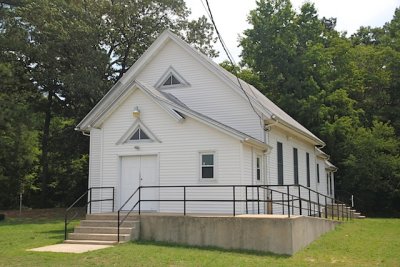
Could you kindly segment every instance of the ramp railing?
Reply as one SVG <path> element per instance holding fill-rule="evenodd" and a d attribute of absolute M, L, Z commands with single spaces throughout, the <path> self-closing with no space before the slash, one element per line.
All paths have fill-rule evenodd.
<path fill-rule="evenodd" d="M 233 216 L 250 213 L 249 204 L 253 214 L 281 214 L 290 217 L 293 215 L 303 215 L 331 219 L 344 220 L 348 220 L 352 218 L 350 210 L 345 203 L 336 200 L 332 197 L 320 193 L 307 187 L 300 185 L 180 185 L 174 186 L 139 186 L 124 203 L 118 211 L 118 242 L 121 225 L 132 212 L 136 210 L 140 216 L 142 209 L 142 204 L 147 203 L 156 202 L 160 203 L 169 202 L 177 202 L 182 204 L 181 209 L 182 215 L 187 215 L 189 203 L 216 203 L 213 205 L 224 205 L 221 203 L 231 203 L 232 211 Z M 145 193 L 151 190 L 159 190 L 159 198 L 155 199 L 147 198 Z M 241 210 L 237 212 L 237 205 L 240 205 Z M 225 204 L 222 209 L 226 210 L 227 206 Z M 122 217 L 122 211 L 127 213 Z M 134 196 L 138 196 L 135 203 Z M 210 193 L 214 189 L 214 194 Z M 131 207 L 128 203 L 132 203 Z"/>
<path fill-rule="evenodd" d="M 64 239 L 67 239 L 68 230 L 68 226 L 70 222 L 76 218 L 79 214 L 78 209 L 85 209 L 88 214 L 92 214 L 92 203 L 99 202 L 110 201 L 112 202 L 111 207 L 112 212 L 114 212 L 115 200 L 115 187 L 90 187 L 67 208 L 66 209 L 64 219 Z M 103 199 L 99 198 L 94 199 L 94 195 L 93 191 L 101 193 L 102 190 L 110 191 L 105 195 L 111 195 L 111 197 L 107 197 Z M 72 216 L 69 215 L 74 212 Z"/>

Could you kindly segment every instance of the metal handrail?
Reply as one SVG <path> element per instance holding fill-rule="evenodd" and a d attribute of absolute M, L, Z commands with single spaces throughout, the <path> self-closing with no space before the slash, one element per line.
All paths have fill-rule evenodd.
<path fill-rule="evenodd" d="M 308 203 L 308 209 L 310 216 L 312 212 L 310 207 L 314 205 L 314 213 L 316 205 L 318 208 L 318 213 L 321 214 L 321 207 L 328 207 L 327 200 L 325 205 L 321 204 L 321 199 L 332 200 L 332 203 L 341 204 L 333 198 L 301 185 L 292 185 L 178 185 L 150 186 L 139 186 L 119 210 L 122 211 L 125 206 L 132 197 L 139 192 L 143 189 L 158 188 L 182 188 L 183 190 L 184 199 L 155 199 L 157 200 L 149 199 L 144 200 L 139 197 L 138 201 L 135 203 L 134 207 L 129 210 L 129 214 L 133 211 L 136 206 L 139 205 L 139 214 L 140 212 L 140 202 L 161 202 L 165 201 L 170 202 L 178 202 L 182 201 L 184 205 L 184 214 L 186 214 L 186 202 L 234 202 L 232 203 L 240 202 L 250 202 L 253 201 L 246 196 L 245 200 L 236 199 L 236 188 L 255 188 L 262 189 L 281 194 L 285 199 L 280 202 L 288 203 L 288 210 L 295 208 L 299 208 L 300 211 L 305 210 L 302 206 L 302 202 Z M 231 199 L 187 199 L 186 195 L 187 191 L 186 188 L 219 188 L 217 187 L 232 188 L 233 194 Z M 292 187 L 307 189 L 308 199 L 302 196 L 301 192 L 297 195 L 289 192 Z M 272 188 L 273 187 L 281 187 L 286 188 L 286 193 Z M 311 197 L 311 193 L 317 194 L 317 200 L 313 200 Z M 290 205 L 290 203 L 294 203 L 294 201 L 299 201 L 299 206 Z M 258 197 L 257 201 L 262 202 L 277 202 L 268 200 L 267 201 L 261 200 Z M 233 213 L 235 216 L 235 206 L 234 204 Z"/>
<path fill-rule="evenodd" d="M 233 202 L 233 216 L 236 216 L 236 203 L 246 203 L 246 213 L 248 213 L 248 202 L 257 202 L 257 209 L 260 214 L 260 203 L 270 203 L 280 205 L 282 206 L 282 213 L 285 214 L 285 207 L 289 218 L 293 214 L 295 209 L 299 210 L 300 215 L 302 215 L 304 210 L 308 211 L 308 216 L 315 216 L 322 217 L 322 211 L 325 207 L 324 217 L 328 219 L 328 206 L 331 205 L 331 218 L 335 220 L 334 211 L 336 211 L 338 220 L 342 217 L 342 220 L 351 218 L 348 209 L 344 210 L 345 203 L 311 189 L 302 185 L 294 184 L 289 185 L 178 185 L 150 186 L 139 186 L 124 203 L 118 211 L 118 242 L 120 239 L 120 226 L 137 206 L 138 208 L 139 216 L 141 212 L 140 202 L 183 202 L 183 212 L 186 216 L 186 202 Z M 187 188 L 232 188 L 232 199 L 187 199 Z M 164 188 L 183 188 L 183 199 L 141 199 L 141 190 L 155 188 L 161 189 Z M 271 193 L 280 194 L 281 198 L 280 200 L 270 199 L 260 199 L 260 189 L 267 190 Z M 134 205 L 130 208 L 125 216 L 121 219 L 121 212 L 127 204 L 137 193 L 138 195 L 138 199 Z M 257 188 L 257 199 L 248 199 L 248 188 Z M 245 199 L 238 199 L 236 191 L 239 188 L 245 188 Z M 292 188 L 296 188 L 298 195 L 291 193 Z M 307 197 L 306 197 L 301 193 L 301 189 L 305 189 Z M 274 189 L 274 187 L 278 187 L 283 188 L 284 192 Z M 312 200 L 311 194 L 316 194 L 316 200 Z M 304 201 L 307 205 L 307 207 L 302 206 Z M 332 204 L 327 204 L 329 199 Z M 341 205 L 341 212 L 339 209 L 339 205 Z M 321 204 L 321 199 L 325 201 Z M 298 205 L 294 204 L 298 201 Z"/>
<path fill-rule="evenodd" d="M 66 207 L 64 218 L 64 239 L 67 240 L 68 224 L 77 217 L 78 213 L 77 211 L 72 218 L 68 218 L 68 214 L 73 207 L 81 200 L 87 195 L 89 194 L 88 198 L 89 198 L 87 202 L 85 203 L 84 207 L 89 207 L 89 214 L 91 214 L 92 208 L 92 203 L 96 202 L 111 201 L 112 201 L 112 212 L 114 212 L 115 200 L 115 188 L 113 187 L 90 187 L 67 208 Z M 104 189 L 112 189 L 112 198 L 108 199 L 98 199 L 92 200 L 93 190 L 102 190 Z"/>
<path fill-rule="evenodd" d="M 322 203 L 318 203 L 320 196 L 324 198 L 325 200 L 325 205 L 322 205 L 323 206 L 325 207 L 325 218 L 327 218 L 327 209 L 328 205 L 327 203 L 327 199 L 331 200 L 332 204 L 328 204 L 332 206 L 331 211 L 331 216 L 333 219 L 334 215 L 334 210 L 333 205 L 336 205 L 336 210 L 338 215 L 338 219 L 340 219 L 339 205 L 341 205 L 342 207 L 342 217 L 341 215 L 342 220 L 344 220 L 346 215 L 346 219 L 347 219 L 351 218 L 350 214 L 351 213 L 347 211 L 347 208 L 345 212 L 343 206 L 343 205 L 349 206 L 344 202 L 340 201 L 332 197 L 322 194 L 319 192 L 299 184 L 292 184 L 288 185 L 267 185 L 270 187 L 298 187 L 299 191 L 299 196 L 301 195 L 300 190 L 301 188 L 307 190 L 309 198 L 305 199 L 300 197 L 300 202 L 305 201 L 309 204 L 309 208 L 307 210 L 309 211 L 309 215 L 311 215 L 311 204 L 316 205 L 320 207 Z M 316 194 L 317 198 L 317 202 L 311 200 L 311 193 L 312 193 Z M 304 209 L 300 207 L 300 212 Z M 320 208 L 318 208 L 319 214 L 320 212 Z"/>
<path fill-rule="evenodd" d="M 117 235 L 118 243 L 120 240 L 120 227 L 125 220 L 138 204 L 140 204 L 140 193 L 139 194 L 139 199 L 135 204 L 124 217 L 121 222 L 120 219 L 120 213 L 126 205 L 138 191 L 140 192 L 140 187 L 141 189 L 140 185 L 131 195 L 125 202 L 118 210 L 117 227 Z"/>

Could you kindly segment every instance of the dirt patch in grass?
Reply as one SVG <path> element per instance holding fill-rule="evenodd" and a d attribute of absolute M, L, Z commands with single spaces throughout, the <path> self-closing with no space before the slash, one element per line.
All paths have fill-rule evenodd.
<path fill-rule="evenodd" d="M 0 210 L 0 214 L 5 214 L 6 219 L 9 218 L 40 219 L 60 219 L 64 218 L 65 213 L 65 209 L 63 208 L 53 208 L 49 209 L 24 209 L 20 214 L 20 210 L 6 210 L 4 211 Z"/>

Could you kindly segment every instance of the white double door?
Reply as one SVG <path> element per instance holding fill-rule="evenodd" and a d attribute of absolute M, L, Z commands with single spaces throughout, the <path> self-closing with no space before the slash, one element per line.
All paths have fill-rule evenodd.
<path fill-rule="evenodd" d="M 159 186 L 159 177 L 157 159 L 157 155 L 142 155 L 140 156 L 127 156 L 121 157 L 121 181 L 120 186 L 121 190 L 120 207 L 122 206 L 139 186 Z M 159 188 L 141 188 L 140 196 L 141 200 L 140 206 L 142 211 L 159 211 L 159 201 L 145 201 L 148 200 L 159 200 Z M 130 210 L 137 202 L 139 198 L 139 192 L 137 192 L 128 203 L 124 206 L 123 210 Z M 134 209 L 137 210 L 138 206 Z"/>

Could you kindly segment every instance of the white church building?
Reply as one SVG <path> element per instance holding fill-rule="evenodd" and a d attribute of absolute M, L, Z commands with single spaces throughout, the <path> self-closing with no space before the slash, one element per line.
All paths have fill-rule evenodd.
<path fill-rule="evenodd" d="M 265 200 L 273 198 L 280 199 L 279 191 L 290 190 L 292 205 L 294 205 L 293 195 L 308 188 L 325 196 L 334 197 L 334 174 L 336 167 L 328 161 L 330 157 L 322 151 L 325 143 L 277 106 L 254 87 L 237 78 L 171 32 L 166 29 L 140 58 L 109 91 L 75 128 L 90 137 L 89 188 L 104 187 L 114 187 L 115 202 L 92 202 L 92 212 L 106 212 L 119 209 L 126 202 L 124 209 L 130 210 L 140 198 L 138 193 L 128 200 L 139 186 L 143 187 L 140 194 L 142 211 L 163 212 L 180 212 L 197 213 L 232 213 L 232 197 L 234 201 L 235 213 L 267 213 L 273 209 L 277 212 L 284 212 L 284 202 L 267 206 Z M 106 190 L 92 190 L 93 198 L 104 198 L 111 193 Z M 188 203 L 181 202 L 185 198 Z"/>

